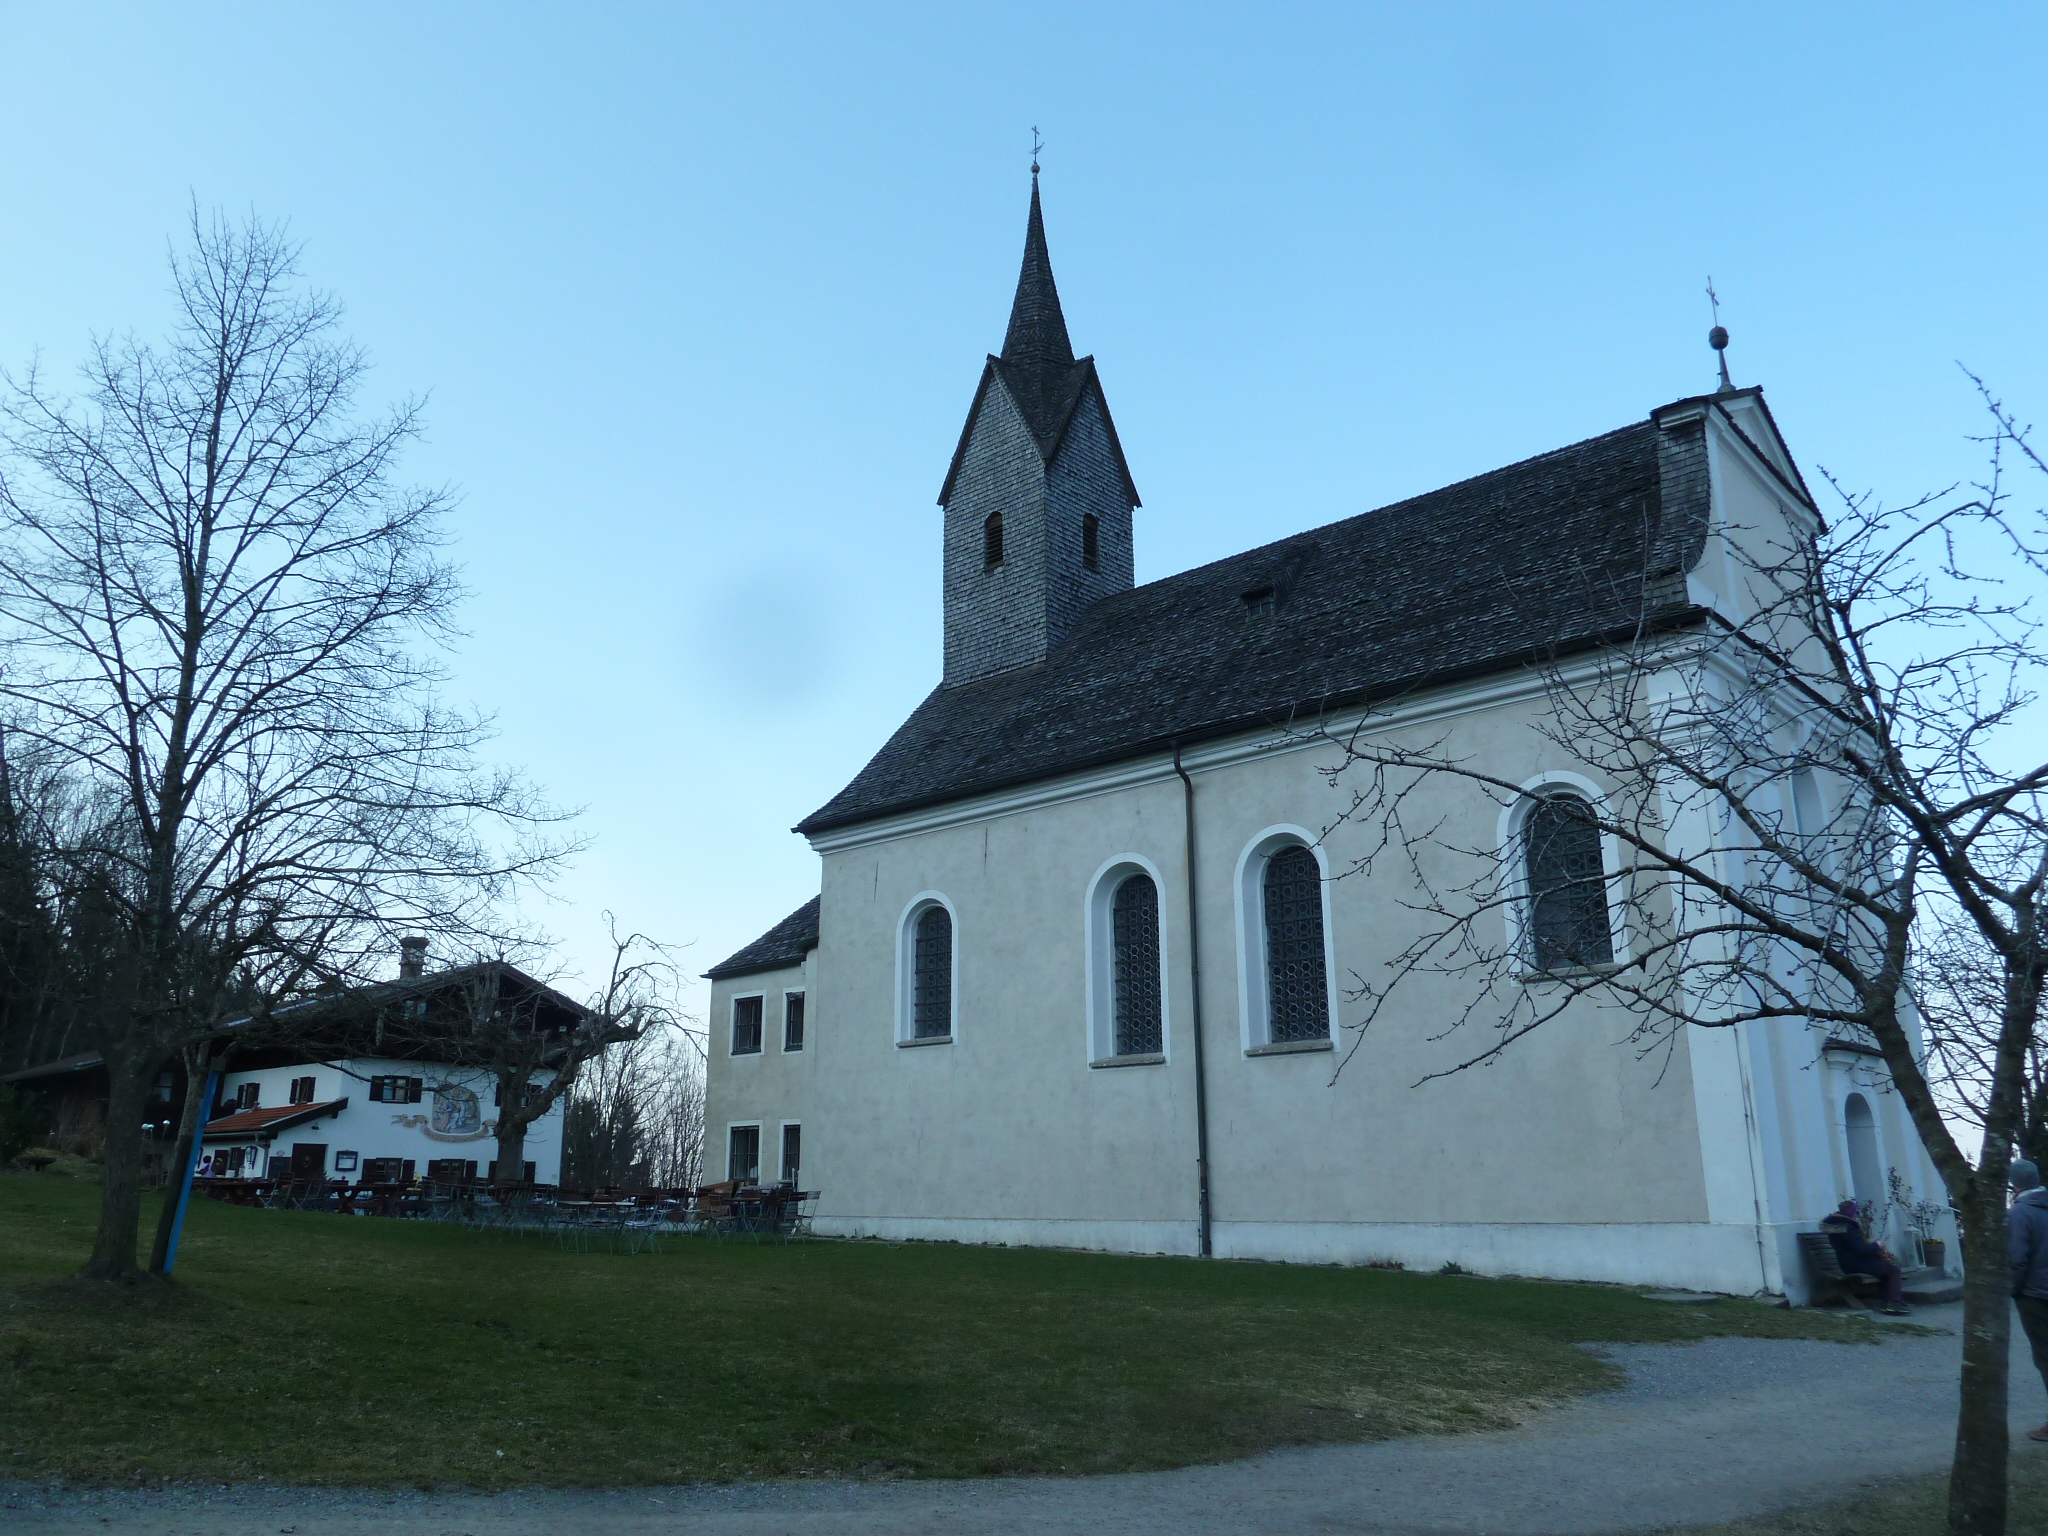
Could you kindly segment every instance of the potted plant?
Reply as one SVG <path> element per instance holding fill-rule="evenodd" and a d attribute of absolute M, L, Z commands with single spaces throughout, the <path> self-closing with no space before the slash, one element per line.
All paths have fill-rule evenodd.
<path fill-rule="evenodd" d="M 1912 1186 L 1906 1184 L 1895 1167 L 1889 1170 L 1889 1206 L 1898 1210 L 1917 1247 L 1921 1265 L 1945 1274 L 1946 1242 L 1934 1235 L 1946 1209 L 1940 1202 L 1918 1198 Z"/>

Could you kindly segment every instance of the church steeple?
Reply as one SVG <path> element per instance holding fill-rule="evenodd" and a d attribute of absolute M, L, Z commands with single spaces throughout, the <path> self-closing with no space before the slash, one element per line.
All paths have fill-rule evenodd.
<path fill-rule="evenodd" d="M 1037 174 L 1034 170 L 1024 256 L 1005 340 L 1000 356 L 1004 362 L 1028 366 L 1073 367 L 1075 359 L 1058 295 L 1047 248 Z"/>
<path fill-rule="evenodd" d="M 1002 353 L 989 356 L 939 500 L 945 511 L 945 682 L 951 686 L 1042 661 L 1090 603 L 1133 586 L 1132 510 L 1139 504 L 1091 357 L 1075 358 L 1051 267 L 1035 163 L 1024 255 Z"/>

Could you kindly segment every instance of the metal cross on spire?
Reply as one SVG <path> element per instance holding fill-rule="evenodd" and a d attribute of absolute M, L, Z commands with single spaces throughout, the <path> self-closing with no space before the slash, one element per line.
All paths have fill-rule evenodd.
<path fill-rule="evenodd" d="M 1043 146 L 1043 142 L 1038 128 L 1035 124 L 1032 129 L 1034 143 L 1032 154 L 1031 172 L 1035 178 L 1040 172 L 1039 156 Z"/>
<path fill-rule="evenodd" d="M 1714 323 L 1708 335 L 1709 344 L 1716 352 L 1719 365 L 1719 388 L 1721 392 L 1730 392 L 1734 389 L 1727 367 L 1725 353 L 1729 338 L 1727 330 L 1719 322 L 1718 297 L 1710 274 L 1707 279 L 1706 290 L 1712 309 Z"/>

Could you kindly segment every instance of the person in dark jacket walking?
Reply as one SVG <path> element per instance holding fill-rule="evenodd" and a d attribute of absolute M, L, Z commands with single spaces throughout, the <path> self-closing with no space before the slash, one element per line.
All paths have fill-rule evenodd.
<path fill-rule="evenodd" d="M 1839 1266 L 1847 1274 L 1867 1274 L 1881 1281 L 1882 1312 L 1896 1316 L 1909 1315 L 1910 1310 L 1903 1302 L 1903 1270 L 1889 1252 L 1863 1235 L 1859 1207 L 1854 1200 L 1847 1200 L 1835 1212 L 1822 1219 L 1821 1228 L 1834 1248 Z"/>
<path fill-rule="evenodd" d="M 2037 1165 L 2029 1161 L 2017 1160 L 2010 1165 L 2008 1181 L 2016 1195 L 2009 1214 L 2011 1276 L 2013 1293 L 2023 1327 L 2030 1342 L 2034 1364 L 2048 1387 L 2048 1190 L 2043 1190 Z M 2031 1440 L 2048 1443 L 2048 1424 L 2030 1432 Z"/>

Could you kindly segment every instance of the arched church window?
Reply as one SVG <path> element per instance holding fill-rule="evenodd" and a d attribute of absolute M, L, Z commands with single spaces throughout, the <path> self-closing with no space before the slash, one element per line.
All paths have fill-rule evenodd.
<path fill-rule="evenodd" d="M 953 926 L 950 913 L 941 905 L 929 906 L 917 917 L 914 930 L 913 981 L 913 1037 L 921 1039 L 950 1035 L 952 1026 L 951 1010 L 953 979 Z"/>
<path fill-rule="evenodd" d="M 1090 570 L 1099 569 L 1099 520 L 1095 514 L 1087 513 L 1082 518 L 1082 556 L 1084 567 Z"/>
<path fill-rule="evenodd" d="M 1528 887 L 1530 964 L 1538 971 L 1604 965 L 1614 959 L 1601 836 L 1592 808 L 1576 794 L 1550 794 L 1537 800 L 1524 819 L 1523 837 Z"/>
<path fill-rule="evenodd" d="M 992 568 L 1002 563 L 1004 554 L 1003 520 L 1000 511 L 989 515 L 984 524 L 984 556 L 985 568 Z"/>
<path fill-rule="evenodd" d="M 1295 843 L 1273 854 L 1266 864 L 1262 884 L 1267 974 L 1269 1040 L 1275 1044 L 1324 1038 L 1329 1036 L 1328 993 L 1320 866 L 1310 849 Z"/>
<path fill-rule="evenodd" d="M 1119 1056 L 1154 1054 L 1163 1051 L 1158 891 L 1152 879 L 1144 873 L 1133 873 L 1117 886 L 1111 908 L 1114 1051 Z"/>

